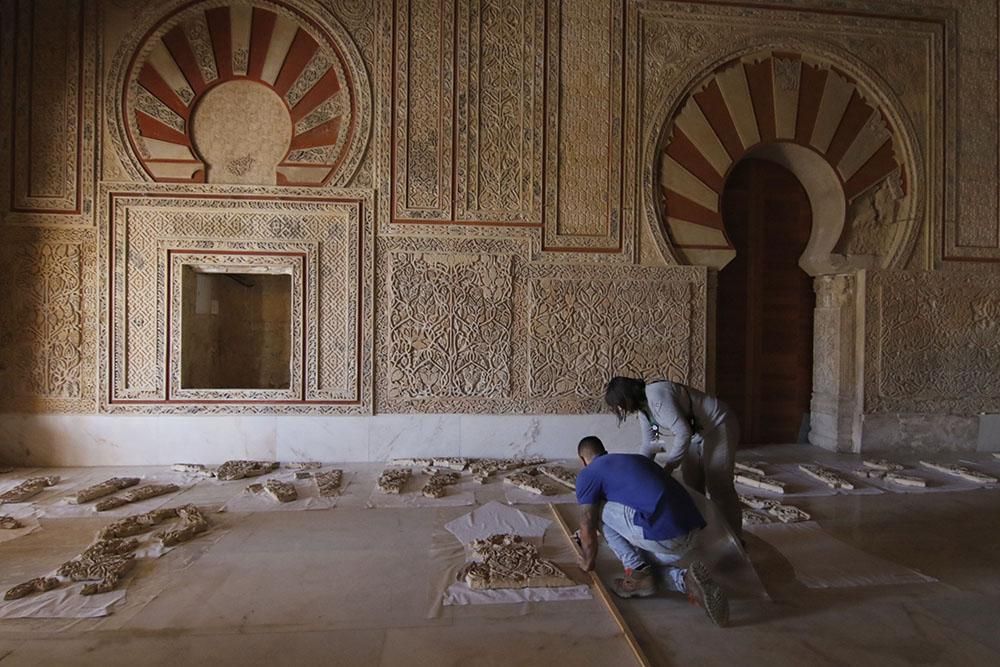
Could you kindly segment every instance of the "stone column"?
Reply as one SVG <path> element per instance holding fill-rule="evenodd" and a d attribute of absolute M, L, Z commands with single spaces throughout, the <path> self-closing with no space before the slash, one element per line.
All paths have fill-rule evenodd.
<path fill-rule="evenodd" d="M 819 276 L 814 279 L 814 289 L 816 293 L 816 307 L 814 316 L 813 375 L 809 440 L 811 444 L 834 451 L 847 452 L 857 451 L 855 434 L 859 424 L 858 380 L 857 376 L 858 276 L 852 273 Z"/>

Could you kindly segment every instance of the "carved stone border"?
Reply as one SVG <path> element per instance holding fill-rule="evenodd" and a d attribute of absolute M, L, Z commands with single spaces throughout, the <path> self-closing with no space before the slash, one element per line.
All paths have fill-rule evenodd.
<path fill-rule="evenodd" d="M 297 414 L 301 413 L 370 414 L 372 375 L 372 271 L 374 216 L 372 191 L 348 189 L 322 193 L 310 188 L 279 188 L 106 183 L 101 185 L 100 238 L 101 284 L 100 407 L 103 412 L 156 414 L 161 413 L 198 414 Z M 232 215 L 272 215 L 269 225 L 253 227 L 252 237 L 227 240 L 223 234 L 162 233 L 156 234 L 155 243 L 173 240 L 193 241 L 192 236 L 200 236 L 199 248 L 221 242 L 243 250 L 267 253 L 300 252 L 304 245 L 317 244 L 315 265 L 306 262 L 305 395 L 302 402 L 217 404 L 170 402 L 166 392 L 166 289 L 159 290 L 163 302 L 152 311 L 158 320 L 157 351 L 159 381 L 154 391 L 123 391 L 123 349 L 117 337 L 128 319 L 121 304 L 125 265 L 121 256 L 123 223 L 128 228 L 129 211 L 132 206 L 149 209 L 161 207 L 187 213 L 202 207 Z M 340 355 L 344 367 L 343 387 L 321 383 L 324 358 Z M 344 330 L 330 329 L 331 319 L 326 311 L 339 301 L 344 302 L 343 318 Z M 330 246 L 340 235 L 347 246 Z M 158 283 L 165 286 L 165 267 Z M 316 289 L 308 290 L 309 281 L 315 281 Z M 132 238 L 140 232 L 132 229 Z"/>
<path fill-rule="evenodd" d="M 167 353 L 169 378 L 168 396 L 171 401 L 238 403 L 242 402 L 303 400 L 304 339 L 306 313 L 304 301 L 306 252 L 293 253 L 289 250 L 277 255 L 267 255 L 265 250 L 251 251 L 206 251 L 198 252 L 164 248 L 162 260 L 168 265 L 168 319 L 170 331 Z M 234 269 L 253 266 L 264 266 L 274 269 L 287 269 L 291 276 L 291 305 L 290 384 L 288 389 L 186 389 L 182 387 L 183 349 L 182 341 L 183 327 L 183 267 L 192 265 Z"/>

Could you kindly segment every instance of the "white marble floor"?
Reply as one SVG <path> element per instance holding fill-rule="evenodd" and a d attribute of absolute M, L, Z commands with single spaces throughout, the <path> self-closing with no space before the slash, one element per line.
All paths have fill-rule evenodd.
<path fill-rule="evenodd" d="M 598 600 L 433 609 L 443 572 L 433 556 L 444 524 L 472 507 L 367 508 L 376 467 L 360 465 L 342 503 L 331 509 L 294 512 L 219 513 L 211 515 L 212 533 L 167 555 L 132 578 L 124 604 L 104 619 L 19 619 L 0 621 L 0 666 L 10 665 L 503 665 L 630 665 L 629 650 Z M 738 599 L 732 605 L 732 628 L 714 629 L 699 610 L 672 595 L 622 602 L 620 607 L 654 664 L 759 665 L 980 665 L 1000 664 L 1000 636 L 995 615 L 1000 606 L 1000 511 L 1000 490 L 981 489 L 952 493 L 804 497 L 794 503 L 811 512 L 826 533 L 858 549 L 936 578 L 936 583 L 812 590 L 799 583 L 787 559 L 765 541 L 749 535 L 749 553 L 773 601 Z M 0 544 L 0 587 L 54 566 L 83 549 L 106 518 L 42 516 L 40 531 Z M 829 454 L 805 447 L 779 447 L 758 452 L 773 461 L 830 459 Z M 477 501 L 504 498 L 500 485 L 487 486 Z M 606 552 L 600 566 L 606 580 L 614 574 L 614 563 Z M 101 471 L 62 469 L 65 477 Z M 563 539 L 554 525 L 545 541 Z M 545 513 L 545 506 L 523 506 L 526 511 Z"/>

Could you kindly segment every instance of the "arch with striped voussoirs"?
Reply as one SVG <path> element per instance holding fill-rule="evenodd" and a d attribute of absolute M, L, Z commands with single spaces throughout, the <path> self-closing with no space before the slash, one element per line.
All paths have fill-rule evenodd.
<path fill-rule="evenodd" d="M 146 24 L 152 26 L 128 40 L 116 59 L 117 81 L 121 95 L 116 104 L 118 143 L 128 158 L 127 166 L 137 178 L 168 183 L 231 183 L 311 186 L 344 185 L 355 172 L 369 138 L 371 119 L 369 82 L 359 53 L 344 28 L 317 4 L 295 0 L 252 0 L 248 2 L 205 0 L 172 3 Z"/>
<path fill-rule="evenodd" d="M 813 226 L 808 246 L 799 263 L 811 276 L 850 268 L 895 266 L 906 259 L 917 220 L 913 191 L 915 164 L 896 115 L 850 72 L 826 59 L 791 51 L 763 50 L 732 59 L 703 77 L 679 102 L 663 127 L 658 146 L 654 197 L 668 249 L 679 262 L 722 268 L 735 256 L 721 212 L 721 198 L 730 172 L 743 158 L 754 157 L 775 161 L 794 173 L 807 192 L 813 212 Z"/>

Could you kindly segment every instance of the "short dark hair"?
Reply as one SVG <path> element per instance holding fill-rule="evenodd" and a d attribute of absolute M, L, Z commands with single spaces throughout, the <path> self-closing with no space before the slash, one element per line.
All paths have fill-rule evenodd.
<path fill-rule="evenodd" d="M 606 387 L 605 396 L 605 403 L 617 412 L 620 420 L 623 420 L 625 415 L 631 414 L 641 409 L 646 402 L 645 389 L 645 382 L 640 378 L 633 378 L 617 376 L 610 379 Z"/>
<path fill-rule="evenodd" d="M 579 441 L 578 448 L 578 455 L 582 457 L 596 457 L 607 453 L 602 441 L 596 436 L 591 435 L 583 438 Z"/>

